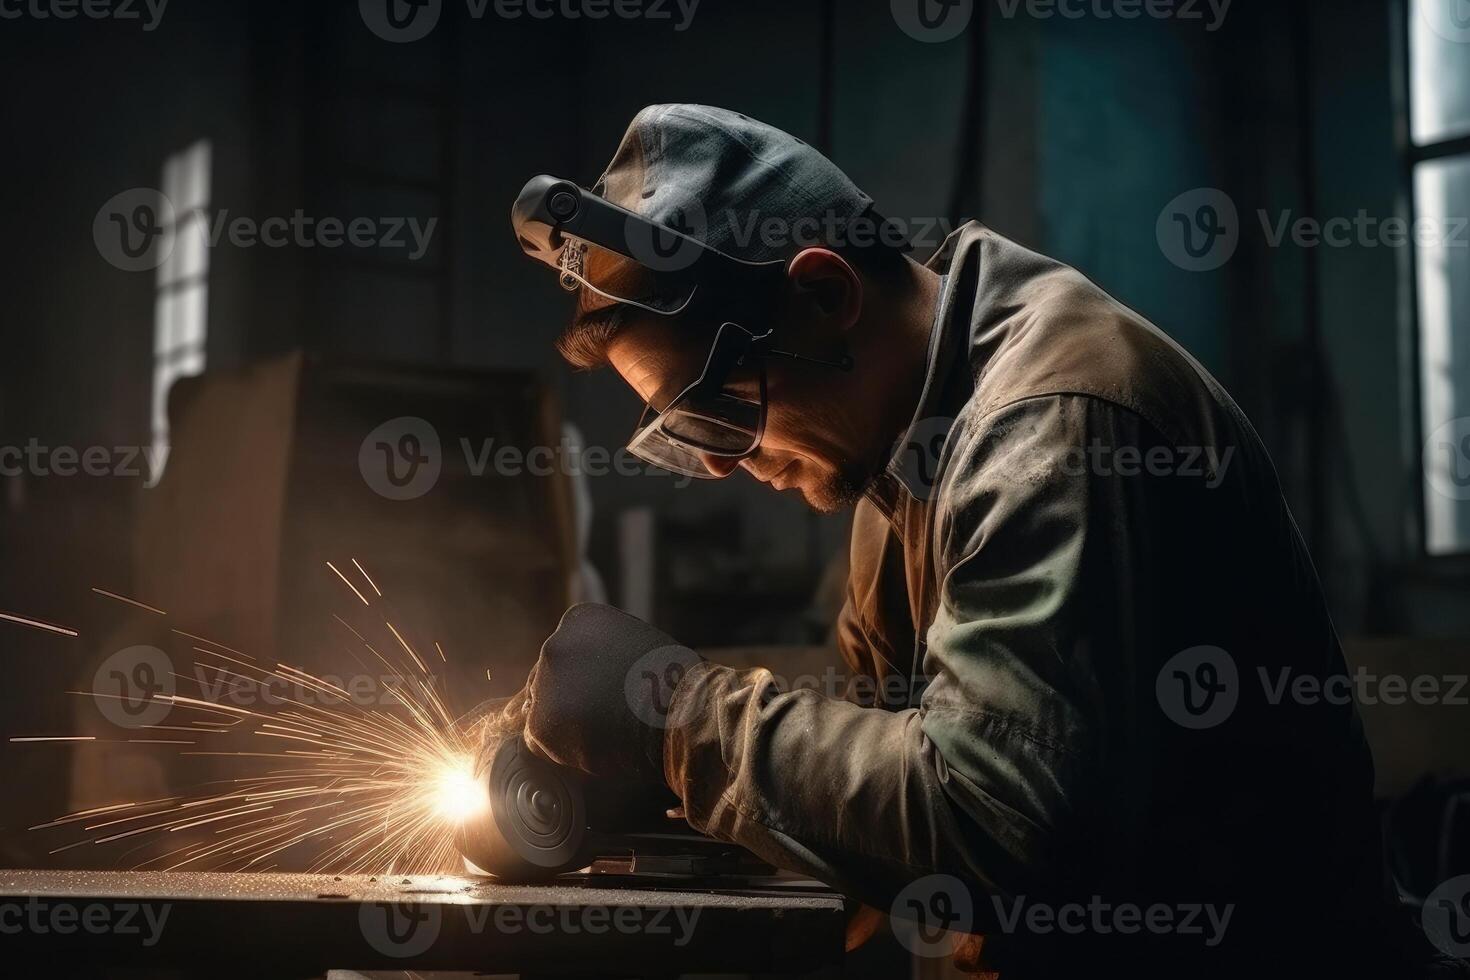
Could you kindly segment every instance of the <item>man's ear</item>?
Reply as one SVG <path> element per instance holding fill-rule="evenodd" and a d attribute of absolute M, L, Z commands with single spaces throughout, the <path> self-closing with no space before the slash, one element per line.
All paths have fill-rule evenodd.
<path fill-rule="evenodd" d="M 787 270 L 788 281 L 791 285 L 794 305 L 800 318 L 809 322 L 818 322 L 834 333 L 844 334 L 856 324 L 863 309 L 863 284 L 858 272 L 841 256 L 828 248 L 812 247 L 803 250 L 792 259 Z"/>

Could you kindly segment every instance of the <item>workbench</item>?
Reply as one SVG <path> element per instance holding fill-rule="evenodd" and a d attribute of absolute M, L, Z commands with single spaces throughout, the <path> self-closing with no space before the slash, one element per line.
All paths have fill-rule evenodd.
<path fill-rule="evenodd" d="M 0 871 L 0 948 L 11 963 L 16 957 L 66 976 L 87 968 L 170 970 L 181 976 L 319 977 L 331 970 L 437 970 L 548 977 L 667 978 L 690 973 L 802 974 L 839 963 L 843 955 L 844 899 L 816 883 L 770 879 L 692 879 L 605 875 L 567 875 L 548 885 L 510 885 L 470 876 L 345 876 L 275 873 Z"/>

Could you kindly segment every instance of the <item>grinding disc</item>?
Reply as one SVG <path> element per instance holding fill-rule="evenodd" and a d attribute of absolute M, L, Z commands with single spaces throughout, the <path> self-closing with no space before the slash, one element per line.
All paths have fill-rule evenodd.
<path fill-rule="evenodd" d="M 586 807 L 582 785 L 575 775 L 532 755 L 517 735 L 506 739 L 491 755 L 487 769 L 478 775 L 487 782 L 490 805 L 487 814 L 464 825 L 457 840 L 461 853 L 477 867 L 496 876 L 516 881 L 540 880 L 585 866 L 589 858 L 585 851 L 588 838 Z"/>

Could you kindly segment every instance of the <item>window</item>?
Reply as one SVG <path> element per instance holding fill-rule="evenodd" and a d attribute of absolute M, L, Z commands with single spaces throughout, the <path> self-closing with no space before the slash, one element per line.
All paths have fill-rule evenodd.
<path fill-rule="evenodd" d="M 1470 228 L 1470 31 L 1470 0 L 1407 0 L 1407 132 L 1406 161 L 1408 201 L 1415 222 L 1410 269 L 1415 313 L 1414 333 L 1423 453 L 1423 547 L 1431 555 L 1470 553 Z"/>
<path fill-rule="evenodd" d="M 150 474 L 149 487 L 157 484 L 166 465 L 169 443 L 167 406 L 169 391 L 176 380 L 204 372 L 207 322 L 209 253 L 208 246 L 208 211 L 211 188 L 211 144 L 201 140 L 164 161 L 161 191 L 172 207 L 172 227 L 163 230 L 172 234 L 174 246 L 157 271 L 151 421 L 151 435 L 157 469 Z"/>

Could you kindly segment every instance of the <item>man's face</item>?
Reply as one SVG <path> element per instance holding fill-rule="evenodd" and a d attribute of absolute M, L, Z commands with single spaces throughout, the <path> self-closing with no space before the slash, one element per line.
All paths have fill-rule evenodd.
<path fill-rule="evenodd" d="M 857 502 L 872 466 L 856 459 L 862 435 L 850 414 L 844 410 L 847 375 L 835 368 L 776 357 L 767 360 L 767 420 L 759 450 L 740 461 L 704 455 L 704 465 L 714 474 L 724 476 L 739 467 L 776 490 L 798 490 L 812 508 L 822 512 L 835 512 Z M 697 331 L 652 316 L 635 319 L 615 336 L 608 349 L 611 365 L 646 403 L 657 394 L 681 390 L 700 376 L 708 354 L 713 332 Z M 731 377 L 726 389 L 752 400 L 760 399 L 759 374 L 747 367 Z M 691 342 L 688 334 L 695 333 L 700 339 Z"/>

